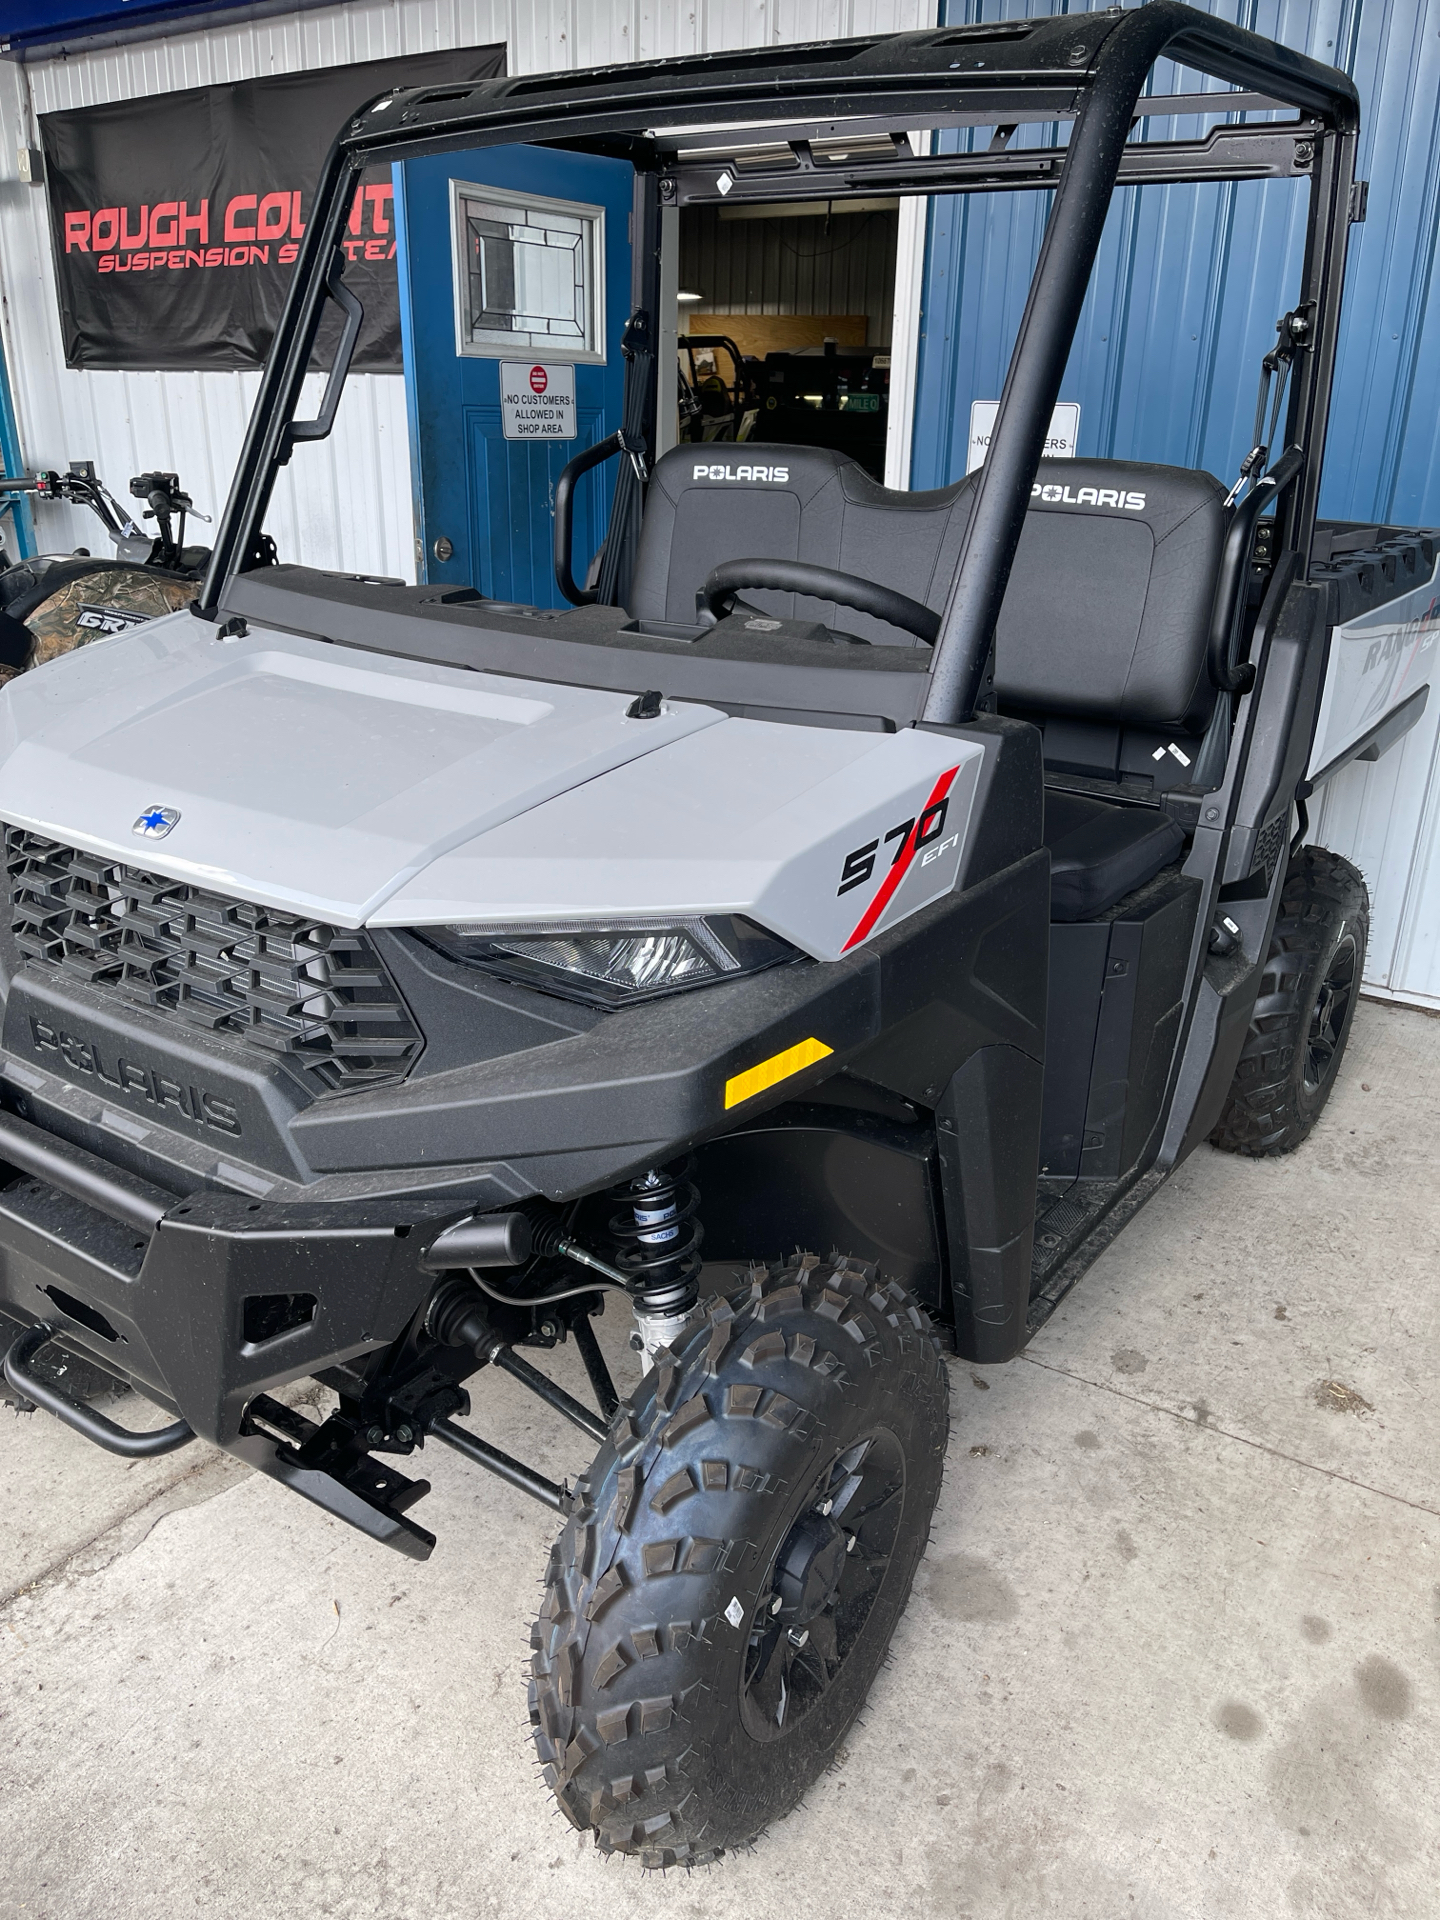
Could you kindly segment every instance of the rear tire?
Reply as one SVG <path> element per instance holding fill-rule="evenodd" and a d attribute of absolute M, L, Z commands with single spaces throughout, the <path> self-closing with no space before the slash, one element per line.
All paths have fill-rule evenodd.
<path fill-rule="evenodd" d="M 1308 1136 L 1331 1094 L 1349 1035 L 1363 975 L 1370 905 L 1364 879 L 1353 865 L 1325 849 L 1305 845 L 1290 863 L 1259 994 L 1226 1106 L 1209 1138 L 1220 1149 L 1256 1157 L 1290 1153 Z"/>
<path fill-rule="evenodd" d="M 924 1313 L 905 1292 L 854 1260 L 801 1256 L 782 1269 L 753 1269 L 749 1287 L 706 1303 L 616 1416 L 551 1556 L 542 1611 L 532 1635 L 531 1721 L 546 1780 L 571 1824 L 592 1831 L 600 1852 L 634 1854 L 646 1868 L 702 1864 L 743 1843 L 792 1807 L 835 1755 L 863 1704 L 911 1588 L 940 1486 L 948 1421 L 948 1378 Z"/>

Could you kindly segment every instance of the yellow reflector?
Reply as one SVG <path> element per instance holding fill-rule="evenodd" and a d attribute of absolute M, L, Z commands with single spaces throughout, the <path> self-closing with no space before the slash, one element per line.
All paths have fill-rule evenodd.
<path fill-rule="evenodd" d="M 725 1086 L 725 1107 L 729 1109 L 759 1094 L 832 1054 L 833 1049 L 812 1036 L 728 1080 Z"/>

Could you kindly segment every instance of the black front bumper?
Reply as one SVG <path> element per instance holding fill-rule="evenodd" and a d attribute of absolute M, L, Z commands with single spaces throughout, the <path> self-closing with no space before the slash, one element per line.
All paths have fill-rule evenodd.
<path fill-rule="evenodd" d="M 365 1210 L 315 1206 L 264 1209 L 240 1196 L 203 1194 L 175 1202 L 149 1234 L 42 1179 L 27 1176 L 0 1193 L 0 1311 L 21 1324 L 50 1322 L 65 1347 L 93 1359 L 187 1421 L 199 1436 L 234 1451 L 247 1403 L 267 1390 L 389 1344 L 403 1332 L 435 1282 L 418 1265 L 427 1235 Z"/>

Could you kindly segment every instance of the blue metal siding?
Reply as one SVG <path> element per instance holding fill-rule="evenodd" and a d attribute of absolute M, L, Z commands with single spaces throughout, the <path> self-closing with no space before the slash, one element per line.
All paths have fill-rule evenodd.
<path fill-rule="evenodd" d="M 1440 0 L 1212 0 L 1209 10 L 1350 71 L 1362 97 L 1359 177 L 1370 181 L 1367 222 L 1351 229 L 1347 287 L 1320 509 L 1331 518 L 1440 526 L 1440 260 Z M 1303 234 L 1303 183 L 1129 188 L 1117 196 L 1061 396 L 1082 403 L 1081 452 L 1204 466 L 1229 479 L 1249 442 L 1259 361 L 1297 284 Z M 929 209 L 911 485 L 941 485 L 963 473 L 971 400 L 997 399 L 1051 198 L 1048 194 L 937 197 Z M 1356 862 L 1373 897 L 1367 990 L 1440 1009 L 1440 711 L 1433 712 L 1375 766 L 1351 765 L 1311 801 L 1311 837 Z M 1090 10 L 1061 0 L 944 0 L 944 18 L 955 24 Z M 1196 76 L 1158 69 L 1151 89 L 1196 88 Z M 1151 127 L 1152 136 L 1198 134 L 1200 122 Z M 1056 136 L 1031 128 L 1026 145 Z"/>
<path fill-rule="evenodd" d="M 1367 222 L 1353 230 L 1323 508 L 1333 517 L 1440 526 L 1440 292 L 1435 283 L 1440 212 L 1440 0 L 1363 0 L 1351 70 L 1363 102 L 1360 177 L 1371 180 Z"/>
<path fill-rule="evenodd" d="M 111 45 L 136 38 L 147 32 L 157 35 L 193 30 L 200 16 L 270 11 L 262 7 L 246 7 L 246 0 L 148 0 L 64 0 L 6 0 L 0 27 L 0 47 L 13 56 L 34 58 L 44 51 Z M 327 0 L 290 0 L 295 11 L 324 4 Z"/>
<path fill-rule="evenodd" d="M 1431 297 L 1440 219 L 1440 0 L 1212 0 L 1206 9 L 1352 71 L 1365 110 L 1358 174 L 1370 181 L 1368 221 L 1352 230 L 1345 313 L 1321 511 L 1333 517 L 1440 524 L 1440 300 Z M 1298 285 L 1306 191 L 1303 181 L 1124 189 L 1112 206 L 1100 257 L 1061 393 L 1081 405 L 1081 453 L 1203 466 L 1228 480 L 1249 444 L 1259 361 Z M 1028 193 L 936 197 L 929 213 L 911 485 L 943 485 L 963 473 L 970 401 L 997 398 L 1052 196 Z M 942 15 L 952 25 L 1091 10 L 1028 0 L 948 0 Z M 1214 86 L 1167 65 L 1156 69 L 1154 92 Z M 1151 123 L 1150 137 L 1195 137 L 1206 123 L 1193 119 Z M 1015 144 L 1054 143 L 1056 129 L 1023 129 Z M 989 135 L 979 130 L 943 136 L 967 144 Z"/>

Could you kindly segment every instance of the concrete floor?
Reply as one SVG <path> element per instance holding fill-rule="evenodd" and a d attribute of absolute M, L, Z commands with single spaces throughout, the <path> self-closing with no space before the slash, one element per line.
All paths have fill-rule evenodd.
<path fill-rule="evenodd" d="M 422 1515 L 441 1543 L 427 1568 L 387 1554 L 218 1454 L 125 1467 L 40 1415 L 0 1425 L 0 1490 L 8 1544 L 0 1578 L 0 1917 L 52 1920 L 255 1920 L 471 1920 L 471 1916 L 917 1916 L 925 1920 L 1435 1916 L 1440 1910 L 1440 1807 L 1434 1780 L 1440 1713 L 1440 1520 L 1435 1383 L 1440 1214 L 1435 1195 L 1440 1019 L 1365 1003 L 1331 1111 L 1298 1157 L 1252 1164 L 1202 1148 L 1085 1279 L 1020 1362 L 985 1375 L 954 1363 L 954 1430 L 943 1502 L 916 1596 L 844 1763 L 752 1853 L 686 1879 L 605 1863 L 555 1815 L 531 1774 L 520 1667 L 551 1526 L 543 1511 L 440 1452 Z M 567 1431 L 503 1379 L 484 1401 L 487 1434 L 558 1475 L 582 1464 Z"/>

